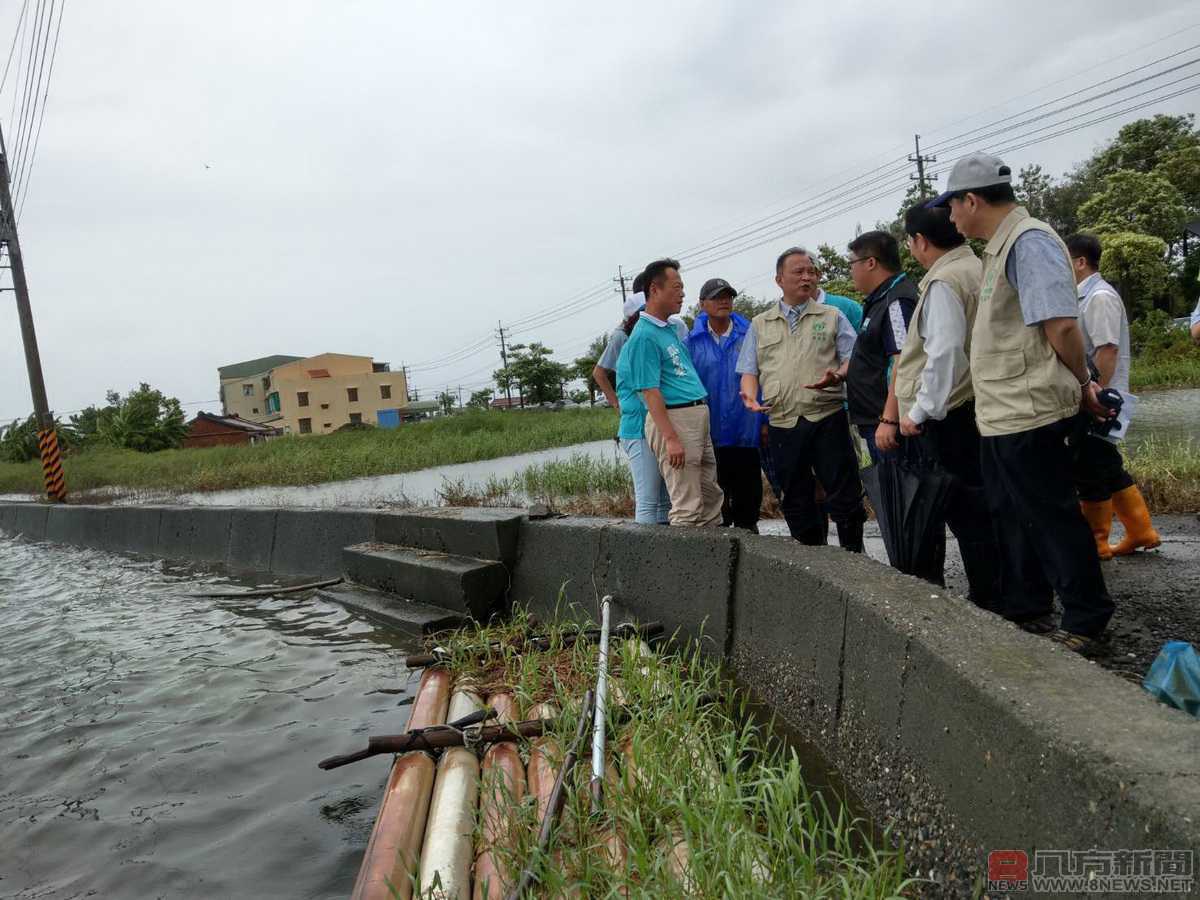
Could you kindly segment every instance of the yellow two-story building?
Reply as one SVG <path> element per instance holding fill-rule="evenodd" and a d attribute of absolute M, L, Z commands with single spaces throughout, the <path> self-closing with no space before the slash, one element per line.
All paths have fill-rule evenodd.
<path fill-rule="evenodd" d="M 219 368 L 224 414 L 235 414 L 247 419 L 276 427 L 289 434 L 318 434 L 329 433 L 346 424 L 359 423 L 392 427 L 398 425 L 408 401 L 406 378 L 402 372 L 391 372 L 387 363 L 380 363 L 367 356 L 326 353 L 311 357 L 273 356 Z"/>

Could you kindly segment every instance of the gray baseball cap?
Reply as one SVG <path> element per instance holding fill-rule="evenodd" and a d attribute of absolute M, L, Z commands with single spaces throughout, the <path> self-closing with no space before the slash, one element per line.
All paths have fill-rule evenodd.
<path fill-rule="evenodd" d="M 736 298 L 737 292 L 726 280 L 719 278 L 710 279 L 704 283 L 700 291 L 699 298 L 702 302 L 714 298 L 727 291 Z"/>
<path fill-rule="evenodd" d="M 927 207 L 946 206 L 954 194 L 968 190 L 1012 183 L 1011 169 L 997 157 L 978 151 L 961 158 L 952 167 L 947 180 L 947 190 L 931 201 L 927 203 Z"/>

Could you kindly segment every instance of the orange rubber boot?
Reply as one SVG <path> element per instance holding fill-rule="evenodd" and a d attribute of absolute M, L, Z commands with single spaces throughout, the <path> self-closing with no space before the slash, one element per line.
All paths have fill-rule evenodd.
<path fill-rule="evenodd" d="M 1098 502 L 1088 501 L 1080 501 L 1080 507 L 1095 539 L 1099 558 L 1103 560 L 1111 559 L 1113 555 L 1113 549 L 1109 544 L 1109 537 L 1113 513 L 1113 504 L 1112 499 Z"/>
<path fill-rule="evenodd" d="M 1113 507 L 1126 532 L 1125 538 L 1112 551 L 1114 556 L 1128 555 L 1139 549 L 1152 549 L 1161 545 L 1161 537 L 1153 527 L 1149 511 L 1137 486 L 1133 485 L 1114 494 L 1112 498 Z"/>

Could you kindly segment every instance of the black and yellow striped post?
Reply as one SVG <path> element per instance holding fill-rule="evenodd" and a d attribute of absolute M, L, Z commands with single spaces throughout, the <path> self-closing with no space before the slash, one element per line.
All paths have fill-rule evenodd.
<path fill-rule="evenodd" d="M 38 441 L 43 470 L 46 493 L 49 499 L 58 502 L 65 502 L 67 493 L 60 448 L 56 431 L 51 427 L 50 429 L 38 431 Z"/>

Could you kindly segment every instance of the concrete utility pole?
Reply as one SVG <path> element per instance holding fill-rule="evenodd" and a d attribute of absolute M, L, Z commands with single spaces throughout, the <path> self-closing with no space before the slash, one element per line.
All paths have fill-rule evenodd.
<path fill-rule="evenodd" d="M 612 282 L 619 284 L 619 291 L 621 294 L 623 302 L 624 303 L 626 299 L 626 284 L 621 265 L 618 268 L 618 277 L 614 278 Z"/>
<path fill-rule="evenodd" d="M 502 327 L 502 322 L 498 320 L 498 329 L 497 333 L 499 338 L 502 362 L 504 368 L 508 369 L 508 364 L 506 344 L 506 330 Z M 508 407 L 511 407 L 511 392 L 510 379 L 506 378 L 505 389 Z"/>
<path fill-rule="evenodd" d="M 938 180 L 936 175 L 926 176 L 925 171 L 925 163 L 936 162 L 936 156 L 931 155 L 923 156 L 920 151 L 919 134 L 914 136 L 915 146 L 915 155 L 909 155 L 908 160 L 915 163 L 917 167 L 917 175 L 910 175 L 910 179 L 918 182 L 920 200 L 927 200 L 930 195 L 930 182 Z"/>
<path fill-rule="evenodd" d="M 11 193 L 11 177 L 6 147 L 0 131 L 0 242 L 7 247 L 29 379 L 47 496 L 58 503 L 64 501 L 67 493 L 55 425 L 49 408 L 21 253 Z"/>

